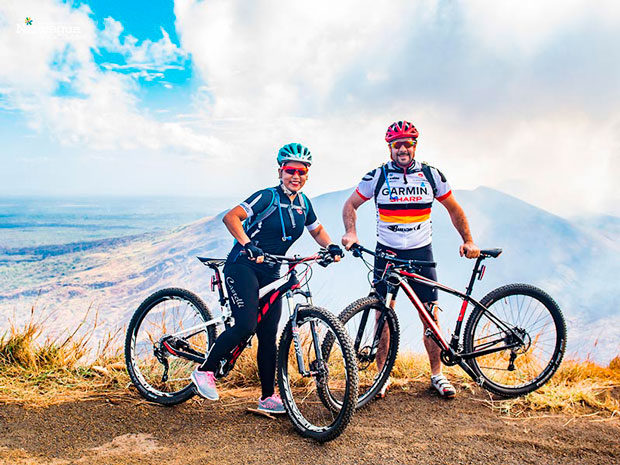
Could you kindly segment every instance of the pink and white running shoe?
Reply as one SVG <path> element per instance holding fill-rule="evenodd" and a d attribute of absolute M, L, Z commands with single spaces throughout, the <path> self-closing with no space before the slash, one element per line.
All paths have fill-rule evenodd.
<path fill-rule="evenodd" d="M 275 414 L 282 414 L 286 413 L 281 398 L 277 394 L 273 394 L 273 395 L 264 399 L 259 398 L 257 410 L 268 413 Z"/>
<path fill-rule="evenodd" d="M 199 371 L 197 368 L 192 372 L 190 377 L 196 388 L 197 393 L 202 397 L 214 401 L 219 399 L 219 395 L 217 391 L 215 382 L 216 380 L 214 373 L 209 371 Z"/>

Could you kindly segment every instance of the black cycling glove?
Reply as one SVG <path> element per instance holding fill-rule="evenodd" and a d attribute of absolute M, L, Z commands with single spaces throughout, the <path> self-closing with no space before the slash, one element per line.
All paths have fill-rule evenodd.
<path fill-rule="evenodd" d="M 344 257 L 344 253 L 341 247 L 333 243 L 328 245 L 327 250 L 330 255 L 334 258 L 337 256 Z"/>
<path fill-rule="evenodd" d="M 247 257 L 252 260 L 264 255 L 264 254 L 263 250 L 250 241 L 243 246 Z"/>

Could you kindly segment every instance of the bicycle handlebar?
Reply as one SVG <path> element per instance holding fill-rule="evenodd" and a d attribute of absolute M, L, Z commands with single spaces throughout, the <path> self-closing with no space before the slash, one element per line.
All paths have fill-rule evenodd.
<path fill-rule="evenodd" d="M 353 256 L 360 258 L 363 252 L 373 256 L 385 259 L 385 260 L 410 266 L 415 267 L 428 267 L 432 268 L 436 267 L 436 262 L 416 260 L 407 260 L 396 258 L 389 254 L 382 252 L 375 252 L 364 247 L 357 243 L 356 243 L 351 246 Z"/>
<path fill-rule="evenodd" d="M 287 256 L 271 254 L 264 252 L 262 256 L 265 258 L 265 262 L 278 263 L 286 262 L 290 264 L 296 264 L 316 260 L 319 265 L 325 267 L 329 264 L 334 262 L 334 258 L 329 253 L 326 249 L 321 248 L 316 254 L 306 257 L 302 257 L 298 255 L 292 256 Z M 246 254 L 242 249 L 241 254 Z"/>

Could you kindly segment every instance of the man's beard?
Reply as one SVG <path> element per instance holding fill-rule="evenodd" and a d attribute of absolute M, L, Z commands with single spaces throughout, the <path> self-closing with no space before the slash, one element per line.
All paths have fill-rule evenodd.
<path fill-rule="evenodd" d="M 412 156 L 408 156 L 408 161 L 403 164 L 402 165 L 399 161 L 399 156 L 396 156 L 394 161 L 395 161 L 396 164 L 401 167 L 409 167 L 412 163 L 414 158 Z"/>

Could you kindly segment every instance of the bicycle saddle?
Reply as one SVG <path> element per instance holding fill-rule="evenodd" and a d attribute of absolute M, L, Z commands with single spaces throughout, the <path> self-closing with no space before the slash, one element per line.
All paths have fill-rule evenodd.
<path fill-rule="evenodd" d="M 491 249 L 485 249 L 480 251 L 481 256 L 487 257 L 491 257 L 495 258 L 499 256 L 502 252 L 502 248 L 495 248 Z"/>
<path fill-rule="evenodd" d="M 224 265 L 224 264 L 226 260 L 224 259 L 215 258 L 201 257 L 196 257 L 204 264 L 208 266 L 211 265 L 220 266 Z"/>

